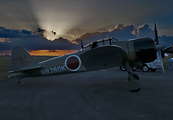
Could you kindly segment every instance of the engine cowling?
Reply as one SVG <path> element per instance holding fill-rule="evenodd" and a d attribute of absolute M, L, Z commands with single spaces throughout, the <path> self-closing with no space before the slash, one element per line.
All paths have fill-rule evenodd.
<path fill-rule="evenodd" d="M 157 57 L 156 49 L 155 48 L 155 44 L 153 40 L 154 39 L 148 38 L 141 38 L 143 39 L 139 39 L 133 40 L 134 44 L 134 46 L 136 54 L 136 59 L 137 61 L 141 61 L 142 63 L 146 63 L 154 61 Z"/>

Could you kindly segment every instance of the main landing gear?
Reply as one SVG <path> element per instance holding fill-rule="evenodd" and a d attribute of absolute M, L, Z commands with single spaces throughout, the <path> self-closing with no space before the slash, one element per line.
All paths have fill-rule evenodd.
<path fill-rule="evenodd" d="M 125 65 L 129 76 L 128 77 L 129 82 L 128 85 L 128 89 L 132 92 L 138 92 L 141 88 L 141 82 L 140 84 L 138 75 L 134 74 L 131 69 L 128 62 L 126 62 Z"/>

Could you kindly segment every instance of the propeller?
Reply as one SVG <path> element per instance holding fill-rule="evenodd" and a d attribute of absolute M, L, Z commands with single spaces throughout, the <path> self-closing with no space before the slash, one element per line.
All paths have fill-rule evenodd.
<path fill-rule="evenodd" d="M 155 39 L 154 40 L 156 44 L 159 44 L 158 39 L 158 34 L 155 22 L 154 24 L 154 29 Z"/>
<path fill-rule="evenodd" d="M 165 53 L 173 53 L 173 44 L 172 46 L 167 48 L 162 51 Z"/>
<path fill-rule="evenodd" d="M 162 58 L 165 58 L 165 53 L 173 53 L 173 46 L 166 48 L 162 50 L 161 49 L 161 54 Z"/>
<path fill-rule="evenodd" d="M 161 63 L 162 68 L 164 75 L 165 73 L 165 72 L 163 64 L 161 52 L 166 46 L 165 44 L 161 43 L 159 43 L 158 38 L 158 34 L 155 22 L 154 24 L 154 29 L 155 39 L 154 40 L 156 44 L 156 49 L 158 52 Z"/>
<path fill-rule="evenodd" d="M 81 38 L 81 45 L 82 51 L 84 47 L 83 46 L 83 42 Z"/>

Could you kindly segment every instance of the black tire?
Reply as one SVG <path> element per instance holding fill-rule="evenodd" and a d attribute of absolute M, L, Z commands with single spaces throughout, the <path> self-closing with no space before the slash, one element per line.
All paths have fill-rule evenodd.
<path fill-rule="evenodd" d="M 154 72 L 158 69 L 151 69 L 152 72 Z"/>
<path fill-rule="evenodd" d="M 143 72 L 148 72 L 149 70 L 149 69 L 147 65 L 143 65 L 142 68 Z"/>
<path fill-rule="evenodd" d="M 141 88 L 134 90 L 129 90 L 132 92 L 138 92 Z"/>
<path fill-rule="evenodd" d="M 120 66 L 120 70 L 125 71 L 126 71 L 125 65 L 121 65 L 123 66 Z"/>
<path fill-rule="evenodd" d="M 137 80 L 139 80 L 139 76 L 137 74 L 133 74 L 133 77 Z M 128 76 L 128 81 L 130 81 L 130 78 Z"/>
<path fill-rule="evenodd" d="M 137 80 L 139 80 L 139 76 L 137 74 L 133 74 L 133 77 Z"/>

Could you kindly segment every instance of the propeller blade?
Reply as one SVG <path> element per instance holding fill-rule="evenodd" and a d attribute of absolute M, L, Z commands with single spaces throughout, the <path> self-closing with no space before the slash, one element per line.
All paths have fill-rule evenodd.
<path fill-rule="evenodd" d="M 162 59 L 161 52 L 162 51 L 158 51 L 161 64 L 164 75 L 165 73 L 165 72 Z"/>
<path fill-rule="evenodd" d="M 169 47 L 165 49 L 164 50 L 165 53 L 173 53 L 173 47 L 171 47 L 173 46 Z"/>
<path fill-rule="evenodd" d="M 158 34 L 155 22 L 154 25 L 154 29 L 155 39 L 153 40 L 157 43 L 156 44 L 160 43 L 158 41 Z"/>
<path fill-rule="evenodd" d="M 155 49 L 158 51 L 164 50 L 163 49 L 167 46 L 163 43 L 159 43 L 155 45 Z"/>
<path fill-rule="evenodd" d="M 81 45 L 82 51 L 84 47 L 83 46 L 83 42 L 81 38 Z"/>

